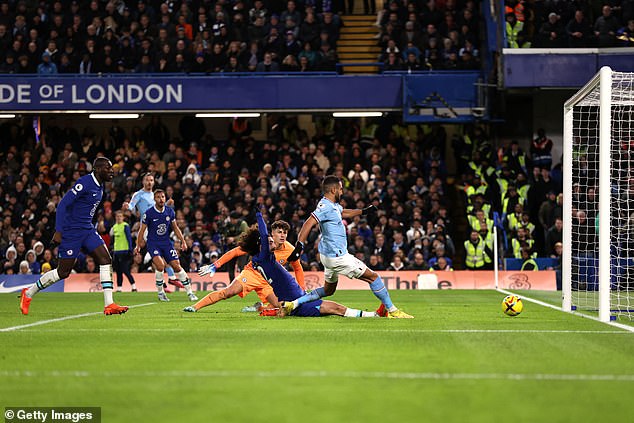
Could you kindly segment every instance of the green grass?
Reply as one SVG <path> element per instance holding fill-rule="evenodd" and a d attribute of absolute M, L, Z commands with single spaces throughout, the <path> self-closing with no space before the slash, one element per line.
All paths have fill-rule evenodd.
<path fill-rule="evenodd" d="M 502 294 L 492 291 L 399 291 L 392 294 L 396 304 L 417 317 L 413 320 L 321 318 L 264 318 L 239 310 L 256 299 L 226 301 L 192 315 L 180 312 L 187 302 L 183 294 L 171 294 L 172 301 L 132 309 L 124 316 L 94 315 L 0 333 L 0 406 L 101 406 L 103 422 L 241 422 L 262 421 L 295 422 L 490 422 L 503 419 L 515 422 L 571 422 L 631 420 L 634 406 L 623 393 L 634 389 L 634 333 L 526 302 L 524 312 L 514 319 L 501 314 Z M 0 295 L 0 328 L 102 310 L 101 294 L 49 294 L 36 296 L 29 316 L 19 315 L 16 294 Z M 332 300 L 357 308 L 373 308 L 377 302 L 369 292 L 337 292 Z M 155 294 L 118 294 L 118 302 L 129 305 L 155 302 Z M 557 304 L 559 294 L 531 292 L 526 295 Z"/>

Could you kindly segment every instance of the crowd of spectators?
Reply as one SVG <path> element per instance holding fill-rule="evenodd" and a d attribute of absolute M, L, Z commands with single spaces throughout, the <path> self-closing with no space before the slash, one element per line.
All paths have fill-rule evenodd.
<path fill-rule="evenodd" d="M 18 118 L 4 121 L 0 128 L 0 233 L 1 273 L 19 273 L 21 261 L 27 262 L 24 271 L 36 273 L 55 266 L 56 251 L 49 248 L 54 229 L 56 205 L 77 177 L 91 171 L 91 163 L 99 154 L 111 158 L 116 175 L 107 188 L 107 198 L 96 214 L 96 228 L 109 244 L 109 230 L 115 221 L 114 213 L 139 189 L 144 172 L 154 173 L 157 183 L 174 201 L 177 220 L 190 248 L 180 257 L 184 268 L 190 271 L 213 261 L 231 246 L 232 230 L 243 221 L 249 224 L 255 223 L 253 209 L 255 204 L 264 204 L 270 220 L 285 219 L 291 226 L 289 240 L 293 243 L 302 224 L 321 197 L 320 181 L 326 173 L 338 175 L 345 185 L 342 206 L 357 209 L 374 203 L 379 210 L 376 215 L 355 218 L 346 222 L 350 252 L 376 269 L 436 269 L 451 265 L 456 253 L 446 181 L 445 148 L 447 137 L 444 127 L 439 125 L 428 127 L 406 126 L 390 118 L 382 118 L 360 127 L 359 120 L 334 120 L 328 117 L 316 117 L 314 137 L 299 127 L 296 118 L 271 115 L 268 124 L 268 141 L 253 140 L 250 121 L 241 119 L 231 120 L 226 140 L 214 140 L 206 131 L 202 120 L 187 116 L 180 121 L 178 134 L 172 134 L 159 117 L 148 118 L 147 125 L 125 129 L 116 123 L 100 132 L 90 127 L 77 129 L 71 120 L 60 123 L 53 116 L 44 121 L 40 141 L 36 143 L 31 123 Z M 316 229 L 310 234 L 302 264 L 307 269 L 320 270 L 317 246 L 319 234 Z M 76 271 L 93 272 L 97 269 L 90 258 L 81 258 Z M 149 264 L 136 255 L 132 271 L 148 271 Z M 126 218 L 136 236 L 138 217 L 126 211 Z"/>
<path fill-rule="evenodd" d="M 520 146 L 518 141 L 511 140 L 496 150 L 480 127 L 453 140 L 458 169 L 467 169 L 461 174 L 467 208 L 466 212 L 471 236 L 465 243 L 467 266 L 474 269 L 492 268 L 493 226 L 497 226 L 501 233 L 501 241 L 505 257 L 526 260 L 538 257 L 561 259 L 563 247 L 562 240 L 563 175 L 561 162 L 553 164 L 552 154 L 553 142 L 540 127 L 531 143 L 528 155 Z"/>
<path fill-rule="evenodd" d="M 206 133 L 202 120 L 184 116 L 175 137 L 157 116 L 150 119 L 146 127 L 135 126 L 127 131 L 116 123 L 97 134 L 90 126 L 78 132 L 69 119 L 61 126 L 50 117 L 37 144 L 30 123 L 13 118 L 0 125 L 0 192 L 2 272 L 39 272 L 55 266 L 56 251 L 48 248 L 54 231 L 56 205 L 76 178 L 91 171 L 91 162 L 100 154 L 112 159 L 116 175 L 107 191 L 107 198 L 96 218 L 96 227 L 108 244 L 115 213 L 141 186 L 143 174 L 151 171 L 158 184 L 175 203 L 177 221 L 191 249 L 181 257 L 185 268 L 191 271 L 214 260 L 234 245 L 233 227 L 254 223 L 253 205 L 264 204 L 271 220 L 284 219 L 291 225 L 289 240 L 293 242 L 302 224 L 321 196 L 320 181 L 326 173 L 338 175 L 344 183 L 343 207 L 361 208 L 374 203 L 379 209 L 377 216 L 357 217 L 346 223 L 350 252 L 377 270 L 420 270 L 452 268 L 454 260 L 463 269 L 462 242 L 465 238 L 466 268 L 483 269 L 492 267 L 492 231 L 495 224 L 501 231 L 505 257 L 521 259 L 538 256 L 560 258 L 562 247 L 562 186 L 561 163 L 552 166 L 552 142 L 540 128 L 527 155 L 514 140 L 495 150 L 483 127 L 469 127 L 451 140 L 458 171 L 458 187 L 463 187 L 467 230 L 458 234 L 452 220 L 460 221 L 462 217 L 450 214 L 459 200 L 449 194 L 445 161 L 447 134 L 441 124 L 428 127 L 409 126 L 385 117 L 359 127 L 359 121 L 316 118 L 316 133 L 311 139 L 293 117 L 273 117 L 269 124 L 268 141 L 253 140 L 250 121 L 238 118 L 229 123 L 227 140 L 215 140 Z M 320 270 L 317 248 L 319 233 L 314 229 L 301 262 L 307 270 Z M 81 258 L 76 271 L 96 271 L 90 259 Z M 150 265 L 137 255 L 132 271 L 148 271 Z M 126 218 L 135 236 L 138 226 L 138 216 L 126 211 Z M 468 256 L 476 251 L 480 259 Z"/>
<path fill-rule="evenodd" d="M 111 0 L 34 2 L 0 1 L 0 73 L 51 74 L 148 73 L 185 73 L 305 71 L 335 71 L 337 62 L 336 45 L 342 23 L 338 15 L 333 12 L 330 1 L 303 2 L 300 8 L 294 0 L 284 1 L 245 0 L 227 1 L 173 1 L 147 0 L 131 1 Z"/>
<path fill-rule="evenodd" d="M 525 47 L 558 48 L 570 47 L 574 48 L 595 47 L 634 47 L 634 2 L 630 0 L 595 2 L 584 0 L 570 0 L 535 2 L 529 2 L 522 0 L 506 0 L 505 4 L 506 22 L 506 31 L 508 46 L 512 48 Z"/>
<path fill-rule="evenodd" d="M 430 0 L 422 2 L 402 2 L 392 0 L 385 3 L 385 9 L 379 15 L 381 30 L 379 42 L 381 49 L 380 61 L 384 63 L 384 70 L 392 71 L 405 70 L 411 71 L 428 70 L 471 70 L 480 68 L 479 46 L 481 39 L 479 2 L 472 0 L 463 1 L 449 0 L 444 1 Z"/>

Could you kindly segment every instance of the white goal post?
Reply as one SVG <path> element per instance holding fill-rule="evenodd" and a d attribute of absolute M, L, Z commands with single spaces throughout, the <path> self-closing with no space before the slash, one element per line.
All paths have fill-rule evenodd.
<path fill-rule="evenodd" d="M 597 313 L 599 320 L 632 319 L 634 311 L 634 73 L 613 72 L 609 67 L 602 67 L 600 72 L 564 104 L 564 179 L 563 234 L 564 246 L 562 268 L 563 309 L 567 311 L 576 310 L 589 313 Z"/>

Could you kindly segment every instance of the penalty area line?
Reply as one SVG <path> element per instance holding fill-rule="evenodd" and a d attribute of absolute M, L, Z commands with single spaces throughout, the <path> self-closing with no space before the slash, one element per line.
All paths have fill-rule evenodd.
<path fill-rule="evenodd" d="M 590 319 L 595 321 L 609 325 L 620 329 L 634 333 L 634 326 L 631 326 L 615 322 L 603 322 L 597 317 L 581 313 L 576 311 L 566 312 L 560 307 L 555 306 L 542 301 L 538 300 L 503 289 L 499 288 L 495 290 L 506 295 L 519 295 L 521 299 L 538 305 L 560 311 L 560 312 L 567 313 L 584 318 Z"/>
<path fill-rule="evenodd" d="M 0 332 L 6 332 L 15 331 L 31 327 L 49 324 L 67 320 L 70 320 L 85 317 L 99 315 L 103 314 L 103 312 L 93 312 L 89 313 L 85 313 L 74 315 L 66 316 L 58 318 L 39 321 L 27 324 L 10 327 L 0 328 Z M 134 308 L 152 305 L 157 303 L 145 303 L 129 306 L 129 308 Z"/>

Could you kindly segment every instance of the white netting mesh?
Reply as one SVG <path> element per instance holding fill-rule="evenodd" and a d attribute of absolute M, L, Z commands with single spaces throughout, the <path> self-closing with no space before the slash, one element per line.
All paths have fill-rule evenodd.
<path fill-rule="evenodd" d="M 610 275 L 610 310 L 612 315 L 632 320 L 634 313 L 634 125 L 634 74 L 613 72 L 611 111 L 610 160 L 603 162 L 610 166 L 610 185 L 611 189 L 610 204 L 611 228 Z M 572 181 L 573 185 L 572 208 L 571 278 L 572 286 L 572 306 L 581 310 L 598 311 L 599 303 L 598 289 L 599 275 L 599 156 L 599 100 L 600 88 L 598 85 L 573 107 L 573 150 Z"/>

